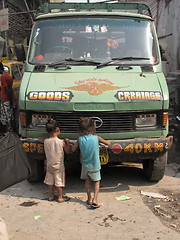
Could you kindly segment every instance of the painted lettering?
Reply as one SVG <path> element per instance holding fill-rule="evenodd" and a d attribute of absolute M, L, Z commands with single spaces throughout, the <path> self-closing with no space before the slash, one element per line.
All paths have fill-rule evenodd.
<path fill-rule="evenodd" d="M 30 152 L 35 152 L 36 150 L 36 143 L 30 143 Z"/>
<path fill-rule="evenodd" d="M 43 153 L 44 151 L 44 149 L 43 144 L 39 144 L 38 143 L 37 148 L 38 153 Z"/>
<path fill-rule="evenodd" d="M 135 93 L 136 92 L 130 92 L 130 96 L 131 100 L 136 100 Z"/>
<path fill-rule="evenodd" d="M 145 92 L 145 98 L 146 100 L 150 100 L 149 92 Z"/>
<path fill-rule="evenodd" d="M 37 152 L 40 153 L 44 153 L 44 145 L 40 143 L 36 144 L 38 143 L 29 143 L 25 142 L 23 143 L 23 147 L 25 151 L 25 152 L 29 152 L 33 153 Z"/>
<path fill-rule="evenodd" d="M 140 92 L 136 92 L 136 100 L 141 100 L 141 93 Z"/>
<path fill-rule="evenodd" d="M 119 101 L 124 100 L 123 93 L 124 92 L 118 92 L 118 99 L 121 100 Z"/>
<path fill-rule="evenodd" d="M 25 152 L 29 152 L 29 143 L 25 142 L 24 144 L 23 142 L 23 149 L 24 147 Z"/>
<path fill-rule="evenodd" d="M 70 97 L 70 93 L 68 92 L 63 92 L 62 100 L 65 101 L 69 101 Z"/>
<path fill-rule="evenodd" d="M 134 151 L 133 144 L 129 144 L 129 145 L 125 147 L 124 151 L 127 152 L 133 153 Z"/>
<path fill-rule="evenodd" d="M 129 92 L 124 92 L 124 99 L 127 100 L 131 100 L 130 97 Z"/>
<path fill-rule="evenodd" d="M 161 151 L 162 153 L 163 149 L 163 143 L 154 143 L 154 152 Z"/>
<path fill-rule="evenodd" d="M 150 92 L 150 96 L 151 100 L 155 100 L 155 93 L 154 92 Z"/>
<path fill-rule="evenodd" d="M 142 150 L 142 145 L 139 143 L 138 142 L 135 146 L 135 149 L 136 153 L 140 153 Z"/>
<path fill-rule="evenodd" d="M 147 91 L 145 92 L 133 91 L 127 92 L 119 91 L 114 95 L 118 100 L 119 101 L 160 101 L 162 99 L 161 94 L 160 92 L 156 92 L 150 91 L 152 92 Z"/>
<path fill-rule="evenodd" d="M 29 92 L 28 97 L 29 100 L 40 100 L 57 101 L 66 102 L 70 102 L 73 96 L 72 92 L 68 91 L 57 91 L 45 92 L 41 91 L 39 92 Z"/>
<path fill-rule="evenodd" d="M 151 144 L 149 143 L 150 144 L 144 143 L 144 153 L 151 152 L 152 154 Z"/>
<path fill-rule="evenodd" d="M 155 94 L 156 98 L 156 100 L 161 100 L 161 96 L 160 92 L 156 92 Z"/>
<path fill-rule="evenodd" d="M 57 101 L 61 100 L 61 92 L 55 92 L 55 95 L 54 100 Z"/>
<path fill-rule="evenodd" d="M 38 92 L 31 92 L 29 95 L 29 99 L 34 100 L 36 100 L 38 95 Z"/>
<path fill-rule="evenodd" d="M 42 92 L 40 93 L 39 94 L 38 99 L 40 100 L 44 100 L 46 97 L 46 92 Z"/>
<path fill-rule="evenodd" d="M 138 154 L 142 152 L 143 151 L 145 153 L 151 153 L 160 151 L 161 152 L 163 151 L 163 147 L 164 147 L 163 143 L 154 143 L 154 148 L 152 148 L 151 143 L 137 143 L 134 145 L 135 144 L 130 144 L 125 147 L 124 150 L 126 152 L 130 152 L 132 155 L 134 152 Z"/>
<path fill-rule="evenodd" d="M 143 92 L 141 92 L 141 95 L 140 100 L 145 100 L 145 93 Z"/>
<path fill-rule="evenodd" d="M 54 98 L 54 92 L 47 92 L 47 100 L 53 100 Z"/>

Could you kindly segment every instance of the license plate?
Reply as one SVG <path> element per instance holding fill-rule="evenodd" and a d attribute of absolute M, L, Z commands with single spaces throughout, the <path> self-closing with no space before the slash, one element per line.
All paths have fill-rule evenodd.
<path fill-rule="evenodd" d="M 101 165 L 103 165 L 107 164 L 109 160 L 109 157 L 108 150 L 104 148 L 102 149 L 100 149 L 99 152 L 99 156 Z"/>

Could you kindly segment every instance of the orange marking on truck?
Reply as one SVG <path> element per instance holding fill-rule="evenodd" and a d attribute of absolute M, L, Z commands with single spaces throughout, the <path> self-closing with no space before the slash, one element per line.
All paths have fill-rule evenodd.
<path fill-rule="evenodd" d="M 147 153 L 147 151 L 150 152 L 152 152 L 151 145 L 151 143 L 147 144 L 148 143 L 144 143 L 144 153 Z"/>
<path fill-rule="evenodd" d="M 154 152 L 161 151 L 162 153 L 163 149 L 163 143 L 154 143 Z"/>

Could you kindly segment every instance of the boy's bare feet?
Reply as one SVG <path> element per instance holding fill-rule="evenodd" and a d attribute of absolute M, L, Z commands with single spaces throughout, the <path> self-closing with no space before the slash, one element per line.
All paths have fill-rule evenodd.
<path fill-rule="evenodd" d="M 94 198 L 91 198 L 86 201 L 86 202 L 88 205 L 92 205 L 93 199 Z"/>
<path fill-rule="evenodd" d="M 53 201 L 54 200 L 54 196 L 50 196 L 52 197 L 49 197 L 48 201 Z"/>
<path fill-rule="evenodd" d="M 64 199 L 60 197 L 58 197 L 58 202 L 61 202 L 59 203 L 64 202 Z"/>
<path fill-rule="evenodd" d="M 71 200 L 70 199 L 69 197 L 65 196 L 63 197 L 58 197 L 58 202 L 61 203 L 67 201 Z"/>

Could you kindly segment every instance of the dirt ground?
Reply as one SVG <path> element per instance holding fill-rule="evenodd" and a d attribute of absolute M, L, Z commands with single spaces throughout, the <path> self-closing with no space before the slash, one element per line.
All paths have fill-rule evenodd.
<path fill-rule="evenodd" d="M 141 164 L 126 164 L 119 166 L 114 166 L 102 171 L 102 178 L 99 197 L 100 208 L 93 210 L 88 208 L 86 201 L 86 195 L 84 189 L 84 182 L 79 178 L 80 172 L 78 167 L 65 168 L 67 172 L 66 179 L 66 187 L 64 190 L 64 194 L 70 197 L 70 201 L 62 203 L 55 201 L 51 202 L 47 201 L 48 193 L 47 186 L 42 182 L 33 184 L 26 181 L 14 185 L 0 193 L 0 215 L 4 220 L 6 224 L 10 240 L 90 240 L 94 239 L 101 240 L 123 239 L 130 240 L 154 240 L 158 239 L 163 240 L 176 240 L 180 239 L 180 191 L 179 187 L 180 183 L 180 168 L 178 142 L 176 142 L 171 150 L 169 156 L 168 164 L 164 178 L 157 183 L 148 182 L 144 177 Z M 150 193 L 159 193 L 167 198 L 160 198 L 148 197 L 141 194 L 141 190 Z M 130 198 L 127 200 L 117 200 L 116 198 L 123 196 Z"/>
<path fill-rule="evenodd" d="M 180 233 L 180 191 L 178 191 L 174 193 L 173 191 L 165 190 L 161 189 L 163 190 L 158 191 L 162 194 L 168 198 L 163 199 L 159 199 L 151 197 L 144 196 L 143 199 L 144 202 L 155 215 L 159 218 L 162 223 L 168 227 L 169 227 Z"/>
<path fill-rule="evenodd" d="M 145 196 L 142 197 L 142 198 L 144 202 L 149 208 L 153 213 L 155 215 L 156 215 L 163 224 L 180 233 L 180 189 L 176 188 L 178 186 L 172 186 L 172 188 L 170 189 L 166 189 L 166 186 L 162 186 L 164 187 L 159 188 L 158 192 L 163 195 L 167 197 L 165 198 L 156 198 Z M 166 171 L 166 175 L 168 175 L 172 177 L 173 178 L 180 178 L 180 150 L 179 148 L 180 138 L 175 136 L 174 139 L 174 143 L 169 153 L 168 164 Z"/>

